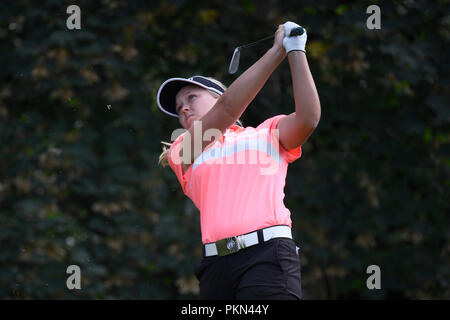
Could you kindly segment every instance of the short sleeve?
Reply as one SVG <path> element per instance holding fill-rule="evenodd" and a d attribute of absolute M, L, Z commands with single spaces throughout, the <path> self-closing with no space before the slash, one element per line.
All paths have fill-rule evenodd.
<path fill-rule="evenodd" d="M 276 130 L 279 122 L 283 118 L 288 115 L 281 114 L 283 115 L 278 115 L 268 119 L 262 123 L 256 128 L 258 129 L 269 128 L 269 134 L 272 140 L 272 144 L 279 146 L 280 156 L 284 159 L 289 163 L 290 163 L 300 158 L 302 154 L 302 150 L 300 146 L 291 150 L 287 150 L 278 142 L 273 139 L 277 139 L 278 135 L 274 134 L 273 130 Z"/>
<path fill-rule="evenodd" d="M 181 144 L 184 133 L 183 133 L 173 142 L 169 150 L 168 155 L 168 162 L 171 168 L 176 175 L 184 193 L 187 195 L 187 187 L 190 175 L 191 168 L 188 169 L 185 174 L 183 174 L 180 154 Z"/>

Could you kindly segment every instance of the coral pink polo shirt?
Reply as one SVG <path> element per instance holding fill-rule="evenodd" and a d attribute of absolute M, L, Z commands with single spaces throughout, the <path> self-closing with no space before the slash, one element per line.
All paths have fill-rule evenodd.
<path fill-rule="evenodd" d="M 301 145 L 297 148 L 287 151 L 279 144 L 276 130 L 279 120 L 287 115 L 279 115 L 268 119 L 255 128 L 234 125 L 227 129 L 221 140 L 207 146 L 183 175 L 180 157 L 180 144 L 185 132 L 175 140 L 170 148 L 168 157 L 169 165 L 175 173 L 182 187 L 183 191 L 193 202 L 200 211 L 202 239 L 203 244 L 214 242 L 221 239 L 251 232 L 255 230 L 275 225 L 286 225 L 291 226 L 290 211 L 284 205 L 284 188 L 288 164 L 301 157 Z"/>

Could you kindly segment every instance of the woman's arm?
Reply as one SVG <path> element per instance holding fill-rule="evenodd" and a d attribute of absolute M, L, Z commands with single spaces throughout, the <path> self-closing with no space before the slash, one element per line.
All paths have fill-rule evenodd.
<path fill-rule="evenodd" d="M 282 43 L 284 35 L 284 30 L 281 24 L 275 34 L 274 46 L 266 52 L 262 57 L 233 82 L 217 101 L 211 110 L 202 117 L 201 122 L 195 121 L 192 127 L 188 131 L 190 139 L 183 138 L 182 146 L 182 150 L 190 150 L 189 154 L 183 158 L 183 172 L 185 172 L 198 156 L 202 153 L 205 148 L 219 137 L 221 137 L 226 130 L 238 120 L 247 107 L 264 85 L 272 73 L 287 55 Z M 210 130 L 208 136 L 212 136 L 210 141 L 197 142 L 198 137 L 203 137 L 206 130 Z"/>
<path fill-rule="evenodd" d="M 267 53 L 242 74 L 239 78 L 235 80 L 222 96 L 223 103 L 226 110 L 232 119 L 230 125 L 234 123 L 240 117 L 247 107 L 264 85 L 270 76 L 287 55 L 282 44 L 282 40 L 284 36 L 284 30 L 282 25 L 280 25 L 276 32 L 273 47 L 266 52 Z"/>
<path fill-rule="evenodd" d="M 309 69 L 306 54 L 302 51 L 290 51 L 288 57 L 292 78 L 293 88 L 293 92 L 295 103 L 295 112 L 281 119 L 278 125 L 280 144 L 287 150 L 293 149 L 303 144 L 308 139 L 319 123 L 321 115 L 321 109 L 320 102 L 313 78 Z"/>

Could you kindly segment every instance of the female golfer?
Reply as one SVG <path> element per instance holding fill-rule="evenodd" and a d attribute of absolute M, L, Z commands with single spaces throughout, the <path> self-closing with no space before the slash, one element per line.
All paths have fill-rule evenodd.
<path fill-rule="evenodd" d="M 199 280 L 201 299 L 301 299 L 300 260 L 292 237 L 290 212 L 283 204 L 285 180 L 288 164 L 301 157 L 301 147 L 317 126 L 321 115 L 320 102 L 305 54 L 306 30 L 302 36 L 285 37 L 298 24 L 287 22 L 277 28 L 272 48 L 226 89 L 221 83 L 213 79 L 200 76 L 189 78 L 172 78 L 164 82 L 158 91 L 157 104 L 162 111 L 178 118 L 185 131 L 161 155 L 160 162 L 167 161 L 177 177 L 185 194 L 191 199 L 200 211 L 202 240 L 204 247 L 204 257 L 194 272 Z M 287 55 L 292 76 L 295 111 L 288 115 L 278 115 L 268 119 L 255 128 L 241 126 L 238 119 L 266 82 L 269 77 Z"/>

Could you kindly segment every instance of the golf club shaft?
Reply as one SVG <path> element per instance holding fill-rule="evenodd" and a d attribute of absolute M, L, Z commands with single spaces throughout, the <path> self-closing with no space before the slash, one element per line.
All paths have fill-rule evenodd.
<path fill-rule="evenodd" d="M 270 35 L 272 36 L 269 36 L 251 43 L 237 47 L 240 49 L 250 47 L 260 43 L 274 38 L 274 35 Z M 290 34 L 289 37 L 300 35 L 302 35 L 304 31 L 302 27 L 298 27 L 294 29 L 293 29 Z"/>
<path fill-rule="evenodd" d="M 245 45 L 239 46 L 239 49 L 244 48 L 250 47 L 260 43 L 274 38 L 274 35 L 270 35 L 272 36 L 269 36 L 259 40 Z"/>
<path fill-rule="evenodd" d="M 229 68 L 229 72 L 230 74 L 234 74 L 237 70 L 239 66 L 239 62 L 241 49 L 253 46 L 265 41 L 269 40 L 274 38 L 274 35 L 267 37 L 251 43 L 237 47 L 235 48 L 230 64 Z M 305 31 L 302 27 L 299 27 L 292 29 L 289 35 L 289 37 L 297 36 L 302 35 Z"/>

